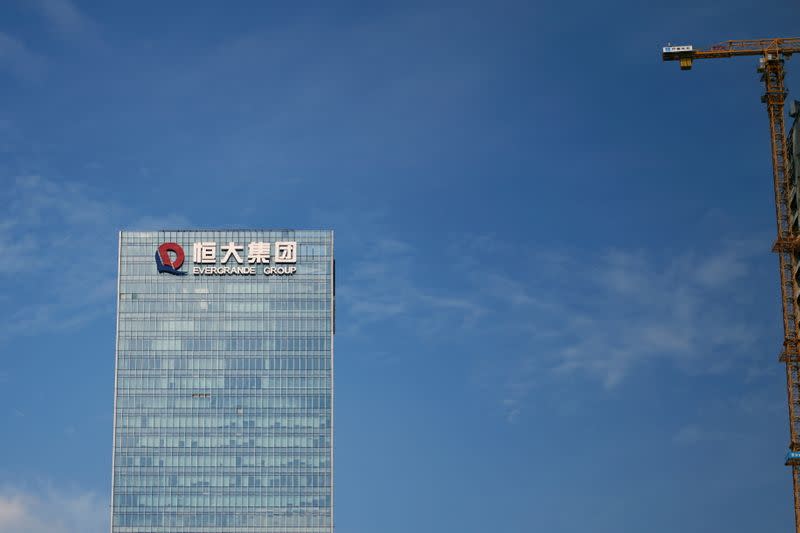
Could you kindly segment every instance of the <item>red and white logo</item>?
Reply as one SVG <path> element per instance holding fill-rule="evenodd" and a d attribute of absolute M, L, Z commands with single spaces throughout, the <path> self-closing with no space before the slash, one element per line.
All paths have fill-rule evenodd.
<path fill-rule="evenodd" d="M 155 256 L 158 272 L 160 273 L 164 272 L 175 275 L 185 275 L 186 273 L 179 270 L 183 264 L 185 259 L 185 254 L 183 248 L 177 243 L 172 242 L 170 243 L 164 243 L 159 246 Z"/>

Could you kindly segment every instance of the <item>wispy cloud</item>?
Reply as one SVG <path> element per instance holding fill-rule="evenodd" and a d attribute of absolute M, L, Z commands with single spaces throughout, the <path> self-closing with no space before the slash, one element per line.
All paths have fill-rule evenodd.
<path fill-rule="evenodd" d="M 690 424 L 680 428 L 675 434 L 672 439 L 673 443 L 680 445 L 691 445 L 703 442 L 723 442 L 729 439 L 735 435 L 726 432 L 709 429 L 708 427 L 695 424 Z"/>
<path fill-rule="evenodd" d="M 0 533 L 99 533 L 107 530 L 108 519 L 107 504 L 96 493 L 78 490 L 58 489 L 50 487 L 40 491 L 30 491 L 12 487 L 0 488 Z"/>
<path fill-rule="evenodd" d="M 44 58 L 30 49 L 21 41 L 6 33 L 0 32 L 0 69 L 5 70 L 23 81 L 38 81 L 42 76 L 45 70 L 46 62 Z"/>
<path fill-rule="evenodd" d="M 755 257 L 763 252 L 760 242 L 729 240 L 709 254 L 691 250 L 671 255 L 641 250 L 608 250 L 587 258 L 587 254 L 557 255 L 555 262 L 542 254 L 534 254 L 530 290 L 548 311 L 542 312 L 529 305 L 523 321 L 514 321 L 530 336 L 518 335 L 520 355 L 508 370 L 504 384 L 506 404 L 517 410 L 539 383 L 554 376 L 595 378 L 606 388 L 614 388 L 641 366 L 662 360 L 689 374 L 716 373 L 750 364 L 755 345 L 765 332 L 764 324 L 753 321 L 747 311 L 753 308 L 753 293 L 743 281 L 749 274 Z M 732 282 L 737 282 L 735 291 L 730 289 Z"/>
<path fill-rule="evenodd" d="M 759 326 L 749 322 L 745 315 L 735 310 L 733 304 L 748 300 L 744 293 L 731 294 L 730 283 L 745 277 L 754 256 L 763 252 L 757 241 L 729 241 L 713 252 L 706 254 L 690 251 L 669 256 L 652 253 L 612 250 L 601 255 L 592 266 L 582 268 L 577 262 L 572 265 L 578 275 L 586 277 L 586 284 L 580 284 L 586 298 L 565 311 L 565 323 L 575 329 L 575 334 L 567 337 L 568 342 L 559 353 L 559 371 L 587 370 L 599 376 L 607 386 L 614 386 L 637 364 L 652 358 L 669 358 L 685 369 L 722 370 L 736 356 L 742 356 L 759 335 Z"/>
<path fill-rule="evenodd" d="M 7 250 L 13 259 L 0 264 L 0 287 L 5 286 L 9 295 L 11 286 L 28 291 L 24 300 L 14 304 L 0 327 L 0 338 L 49 330 L 60 330 L 78 327 L 113 311 L 115 282 L 116 244 L 117 231 L 122 228 L 160 229 L 166 226 L 184 226 L 188 222 L 180 216 L 161 218 L 147 215 L 100 196 L 88 186 L 69 181 L 59 182 L 36 176 L 23 176 L 18 178 L 1 194 L 7 209 L 0 215 L 0 249 Z M 58 276 L 43 275 L 42 265 L 58 268 Z M 96 265 L 111 265 L 99 270 Z"/>
<path fill-rule="evenodd" d="M 65 40 L 69 42 L 85 45 L 97 46 L 101 44 L 98 29 L 96 23 L 69 0 L 36 0 L 32 5 L 37 9 L 47 22 L 52 30 Z"/>
<path fill-rule="evenodd" d="M 736 389 L 734 393 L 716 395 L 712 398 L 695 406 L 691 419 L 684 421 L 672 435 L 672 443 L 679 446 L 690 446 L 721 442 L 741 444 L 748 441 L 763 441 L 763 437 L 752 432 L 753 426 L 760 423 L 770 425 L 774 422 L 783 421 L 786 411 L 785 394 L 781 394 L 774 380 L 781 372 L 774 360 L 771 360 L 773 372 L 769 379 L 754 383 L 745 377 L 746 386 Z M 749 427 L 750 431 L 742 430 Z"/>
<path fill-rule="evenodd" d="M 430 251 L 416 249 L 408 243 L 377 239 L 357 246 L 370 252 L 363 262 L 350 266 L 339 292 L 343 335 L 357 335 L 371 325 L 391 322 L 394 330 L 428 339 L 434 336 L 447 343 L 456 335 L 480 347 L 480 354 L 470 354 L 464 346 L 460 361 L 475 361 L 481 385 L 496 390 L 510 420 L 520 415 L 530 394 L 541 384 L 557 379 L 588 378 L 611 390 L 642 366 L 662 360 L 689 374 L 716 373 L 751 364 L 750 357 L 764 327 L 750 319 L 752 293 L 743 282 L 750 273 L 755 257 L 764 255 L 760 241 L 730 239 L 721 243 L 713 253 L 691 249 L 669 254 L 646 250 L 609 249 L 596 251 L 542 250 L 486 236 L 474 236 L 458 240 L 435 259 L 442 283 L 432 283 L 418 268 L 431 262 Z"/>
<path fill-rule="evenodd" d="M 419 282 L 425 277 L 418 275 L 418 259 L 422 251 L 416 249 L 410 244 L 389 237 L 365 241 L 358 247 L 369 251 L 368 258 L 348 266 L 348 271 L 337 290 L 337 296 L 341 299 L 347 319 L 342 322 L 346 335 L 358 335 L 372 324 L 391 320 L 398 328 L 407 327 L 418 335 L 429 336 L 463 329 L 473 324 L 488 312 L 481 303 L 467 294 Z"/>

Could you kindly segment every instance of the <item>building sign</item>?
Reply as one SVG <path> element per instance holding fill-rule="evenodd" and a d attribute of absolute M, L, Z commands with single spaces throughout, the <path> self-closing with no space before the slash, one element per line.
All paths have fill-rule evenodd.
<path fill-rule="evenodd" d="M 186 273 L 179 270 L 183 263 L 185 258 L 185 254 L 183 248 L 176 243 L 162 243 L 159 247 L 155 255 L 158 273 L 164 272 L 175 275 L 185 275 Z M 174 258 L 170 255 L 174 253 Z"/>
<path fill-rule="evenodd" d="M 191 269 L 192 275 L 227 275 L 250 276 L 258 274 L 267 275 L 292 275 L 296 273 L 297 253 L 298 247 L 296 241 L 277 241 L 273 242 L 251 242 L 246 245 L 233 242 L 224 243 L 208 242 L 194 242 L 192 248 L 192 260 L 194 265 Z M 185 259 L 184 249 L 178 243 L 165 243 L 159 246 L 155 256 L 158 273 L 164 272 L 176 275 L 186 275 L 180 269 Z"/>

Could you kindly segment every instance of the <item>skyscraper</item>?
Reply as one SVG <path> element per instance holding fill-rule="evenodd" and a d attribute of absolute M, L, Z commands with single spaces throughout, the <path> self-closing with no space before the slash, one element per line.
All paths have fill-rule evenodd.
<path fill-rule="evenodd" d="M 111 533 L 329 533 L 333 531 L 333 349 L 334 311 L 333 235 L 331 231 L 190 230 L 186 231 L 120 232 L 111 525 Z"/>

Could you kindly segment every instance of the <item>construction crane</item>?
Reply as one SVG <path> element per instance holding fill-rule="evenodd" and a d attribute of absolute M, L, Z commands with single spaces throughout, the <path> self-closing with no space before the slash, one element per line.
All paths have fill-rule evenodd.
<path fill-rule="evenodd" d="M 733 40 L 715 45 L 708 49 L 695 49 L 690 45 L 674 46 L 670 45 L 663 48 L 662 57 L 664 61 L 678 61 L 682 70 L 691 70 L 694 60 L 725 58 L 740 56 L 759 56 L 758 71 L 765 86 L 765 93 L 761 99 L 766 105 L 769 118 L 777 229 L 777 237 L 772 249 L 779 256 L 780 285 L 783 313 L 784 341 L 779 360 L 785 363 L 790 434 L 789 451 L 786 457 L 786 465 L 792 468 L 795 527 L 796 533 L 800 533 L 800 287 L 800 230 L 798 206 L 800 198 L 800 188 L 789 171 L 790 163 L 784 124 L 784 103 L 787 94 L 784 84 L 784 61 L 794 53 L 800 53 L 800 38 L 777 38 L 753 40 Z"/>

